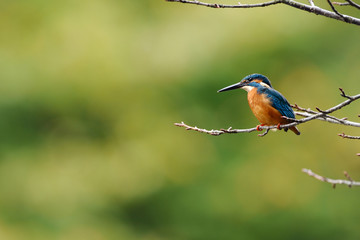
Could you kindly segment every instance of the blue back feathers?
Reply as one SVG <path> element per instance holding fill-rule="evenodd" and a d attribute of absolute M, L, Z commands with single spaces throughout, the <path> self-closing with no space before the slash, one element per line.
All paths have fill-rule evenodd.
<path fill-rule="evenodd" d="M 283 95 L 279 92 L 272 88 L 268 88 L 263 86 L 256 82 L 250 82 L 249 85 L 257 88 L 257 92 L 260 94 L 266 94 L 269 99 L 270 99 L 272 107 L 273 107 L 279 111 L 282 116 L 285 116 L 291 118 L 295 118 L 295 117 L 294 113 L 290 105 Z"/>

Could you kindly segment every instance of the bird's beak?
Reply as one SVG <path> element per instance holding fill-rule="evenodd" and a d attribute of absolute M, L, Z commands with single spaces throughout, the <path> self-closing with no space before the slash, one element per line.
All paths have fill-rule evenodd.
<path fill-rule="evenodd" d="M 241 82 L 234 84 L 221 89 L 216 92 L 221 92 L 225 91 L 232 90 L 244 87 L 245 85 L 244 83 Z"/>

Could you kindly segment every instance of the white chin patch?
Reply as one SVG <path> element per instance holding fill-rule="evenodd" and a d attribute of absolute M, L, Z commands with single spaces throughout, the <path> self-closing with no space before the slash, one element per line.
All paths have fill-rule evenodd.
<path fill-rule="evenodd" d="M 255 87 L 249 86 L 245 86 L 241 87 L 241 88 L 248 92 L 249 92 Z"/>

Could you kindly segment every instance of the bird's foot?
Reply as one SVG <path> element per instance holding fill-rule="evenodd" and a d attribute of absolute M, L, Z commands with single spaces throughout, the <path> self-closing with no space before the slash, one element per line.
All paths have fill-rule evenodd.
<path fill-rule="evenodd" d="M 281 129 L 280 125 L 282 124 L 278 123 L 277 128 L 278 130 L 282 130 Z"/>
<path fill-rule="evenodd" d="M 259 124 L 261 125 L 257 125 L 256 128 L 257 131 L 261 131 L 263 130 L 259 128 L 262 126 L 264 126 L 264 124 Z"/>

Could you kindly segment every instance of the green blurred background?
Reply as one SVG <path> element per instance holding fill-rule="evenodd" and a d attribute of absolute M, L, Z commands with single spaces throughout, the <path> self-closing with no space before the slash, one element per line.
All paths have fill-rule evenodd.
<path fill-rule="evenodd" d="M 337 134 L 343 132 L 352 135 L 360 135 L 357 129 L 315 121 L 299 126 L 301 137 L 292 133 L 272 132 L 262 139 L 256 133 L 215 136 L 186 131 L 172 124 L 180 121 L 206 128 L 249 128 L 259 124 L 248 108 L 245 91 L 233 91 L 217 95 L 216 90 L 238 81 L 248 74 L 257 72 L 267 75 L 276 89 L 282 92 L 290 102 L 305 107 L 326 109 L 345 100 L 339 94 L 338 87 L 342 87 L 349 95 L 359 94 L 360 57 L 360 36 L 359 27 L 279 5 L 260 9 L 213 9 L 156 0 L 144 1 L 89 0 L 85 1 L 3 0 L 0 5 L 0 239 L 113 239 L 136 240 L 331 239 L 360 239 L 360 190 L 339 186 L 334 190 L 330 185 L 311 178 L 300 171 L 304 167 L 333 178 L 343 178 L 342 171 L 347 170 L 354 179 L 360 180 L 359 142 L 339 138 Z M 359 105 L 354 103 L 334 115 L 358 121 Z M 343 7 L 344 12 L 359 16 L 359 12 Z"/>

